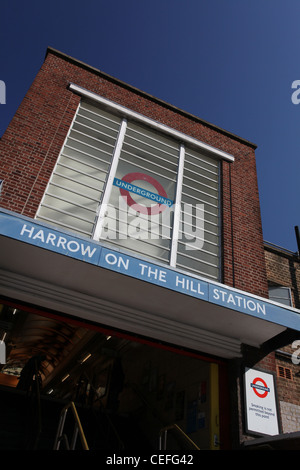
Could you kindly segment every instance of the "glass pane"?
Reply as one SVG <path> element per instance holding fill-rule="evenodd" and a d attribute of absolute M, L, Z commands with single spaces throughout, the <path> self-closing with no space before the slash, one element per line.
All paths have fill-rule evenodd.
<path fill-rule="evenodd" d="M 280 303 L 287 305 L 292 306 L 292 302 L 291 297 L 290 288 L 286 287 L 282 287 L 278 286 L 279 287 L 269 287 L 269 298 L 274 301 Z"/>
<path fill-rule="evenodd" d="M 197 271 L 200 274 L 215 279 L 219 279 L 220 252 L 219 229 L 219 164 L 214 159 L 191 150 L 187 149 L 185 156 L 182 193 L 181 224 L 179 236 L 178 253 L 177 260 L 178 266 Z"/>
<path fill-rule="evenodd" d="M 110 215 L 106 215 L 105 224 L 107 228 L 110 223 L 112 230 L 103 230 L 101 237 L 112 240 L 116 244 L 124 248 L 163 261 L 169 261 L 173 219 L 173 207 L 175 199 L 179 146 L 177 142 L 151 130 L 129 123 L 126 133 L 110 197 L 109 206 Z M 110 232 L 111 237 L 107 237 Z"/>
<path fill-rule="evenodd" d="M 92 236 L 98 209 L 103 193 L 120 126 L 120 119 L 87 103 L 81 102 L 79 109 L 71 130 L 63 148 L 38 212 L 37 217 L 56 225 Z"/>

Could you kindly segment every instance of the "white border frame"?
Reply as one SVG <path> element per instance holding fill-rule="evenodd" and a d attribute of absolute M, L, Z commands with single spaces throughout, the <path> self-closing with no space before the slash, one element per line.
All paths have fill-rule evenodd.
<path fill-rule="evenodd" d="M 106 99 L 95 93 L 87 90 L 75 84 L 69 83 L 69 88 L 72 92 L 76 93 L 86 98 L 92 99 L 96 102 L 106 105 L 118 112 L 121 112 L 123 116 L 130 117 L 140 121 L 147 125 L 157 129 L 182 141 L 193 145 L 203 150 L 209 151 L 215 156 L 230 162 L 234 162 L 234 156 L 214 147 L 204 143 L 205 142 L 200 141 L 170 127 L 153 120 L 141 114 L 131 110 L 110 100 Z"/>

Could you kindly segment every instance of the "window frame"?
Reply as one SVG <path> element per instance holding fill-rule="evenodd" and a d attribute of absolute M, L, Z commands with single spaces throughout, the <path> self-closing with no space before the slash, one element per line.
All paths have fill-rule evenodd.
<path fill-rule="evenodd" d="M 95 106 L 98 104 L 103 110 L 113 114 L 120 119 L 120 126 L 106 179 L 101 196 L 94 224 L 90 237 L 96 241 L 101 241 L 101 234 L 105 217 L 106 209 L 109 203 L 117 168 L 119 163 L 128 123 L 133 122 L 156 131 L 163 136 L 170 137 L 176 141 L 178 145 L 178 161 L 175 192 L 173 221 L 172 228 L 170 246 L 170 252 L 167 264 L 172 268 L 177 267 L 177 256 L 182 254 L 178 249 L 180 234 L 180 228 L 182 221 L 182 202 L 184 183 L 185 158 L 189 151 L 193 149 L 197 152 L 201 152 L 203 157 L 204 171 L 206 166 L 205 156 L 217 162 L 216 171 L 217 177 L 216 181 L 217 189 L 217 202 L 216 207 L 218 210 L 217 221 L 215 224 L 218 228 L 215 235 L 218 237 L 218 243 L 213 243 L 217 248 L 217 255 L 207 252 L 211 256 L 217 256 L 217 262 L 214 264 L 204 260 L 199 260 L 201 265 L 207 264 L 219 274 L 216 276 L 208 272 L 200 271 L 190 268 L 200 276 L 207 276 L 220 281 L 222 274 L 221 264 L 222 254 L 221 246 L 222 232 L 221 199 L 221 170 L 220 161 L 225 160 L 231 163 L 234 161 L 234 156 L 214 147 L 136 112 L 70 82 L 69 87 L 70 91 L 80 95 L 82 99 L 86 100 Z M 75 123 L 81 104 L 80 102 L 59 155 L 61 156 Z M 48 188 L 51 180 L 49 180 L 43 199 L 46 197 Z M 179 269 L 189 271 L 188 266 Z M 57 167 L 59 161 L 59 157 L 56 164 Z M 39 218 L 38 211 L 36 217 Z M 40 206 L 42 206 L 42 199 Z"/>
<path fill-rule="evenodd" d="M 288 305 L 291 307 L 295 306 L 293 304 L 292 290 L 289 286 L 277 285 L 269 285 L 268 288 L 269 296 L 270 300 L 283 305 Z M 284 291 L 288 293 L 288 298 L 276 295 L 270 295 L 272 289 L 279 289 Z M 284 300 L 288 300 L 289 302 L 289 304 L 281 301 Z"/>

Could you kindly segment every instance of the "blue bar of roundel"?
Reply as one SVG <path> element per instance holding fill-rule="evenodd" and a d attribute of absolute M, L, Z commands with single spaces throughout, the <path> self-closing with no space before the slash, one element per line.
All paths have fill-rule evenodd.
<path fill-rule="evenodd" d="M 131 183 L 129 183 L 118 178 L 114 178 L 113 185 L 114 185 L 127 191 L 132 192 L 159 204 L 164 204 L 170 207 L 173 205 L 173 201 L 158 194 L 144 189 Z M 167 203 L 156 200 L 156 198 L 160 198 L 161 196 Z M 146 194 L 153 195 L 154 199 L 149 196 Z M 129 188 L 135 188 L 136 190 L 137 191 L 133 191 L 133 190 Z M 147 193 L 145 194 L 141 194 L 141 190 L 143 193 Z"/>

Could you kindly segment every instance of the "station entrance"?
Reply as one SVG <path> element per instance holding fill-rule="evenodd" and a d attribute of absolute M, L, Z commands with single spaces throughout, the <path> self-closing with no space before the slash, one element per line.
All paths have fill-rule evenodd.
<path fill-rule="evenodd" d="M 212 358 L 167 344 L 160 343 L 122 331 L 99 325 L 84 323 L 77 318 L 66 317 L 59 313 L 40 310 L 28 305 L 21 305 L 5 299 L 1 304 L 0 316 L 2 331 L 2 339 L 6 346 L 6 359 L 0 370 L 1 408 L 6 418 L 1 428 L 3 448 L 39 448 L 53 449 L 62 409 L 69 403 L 75 404 L 89 448 L 97 450 L 106 449 L 114 450 L 127 449 L 154 450 L 217 449 L 226 448 L 228 437 L 228 410 L 229 406 L 226 364 L 216 358 Z M 67 436 L 59 445 L 59 449 L 69 445 Z M 10 441 L 15 430 L 19 436 Z M 79 449 L 82 443 L 78 440 Z"/>

